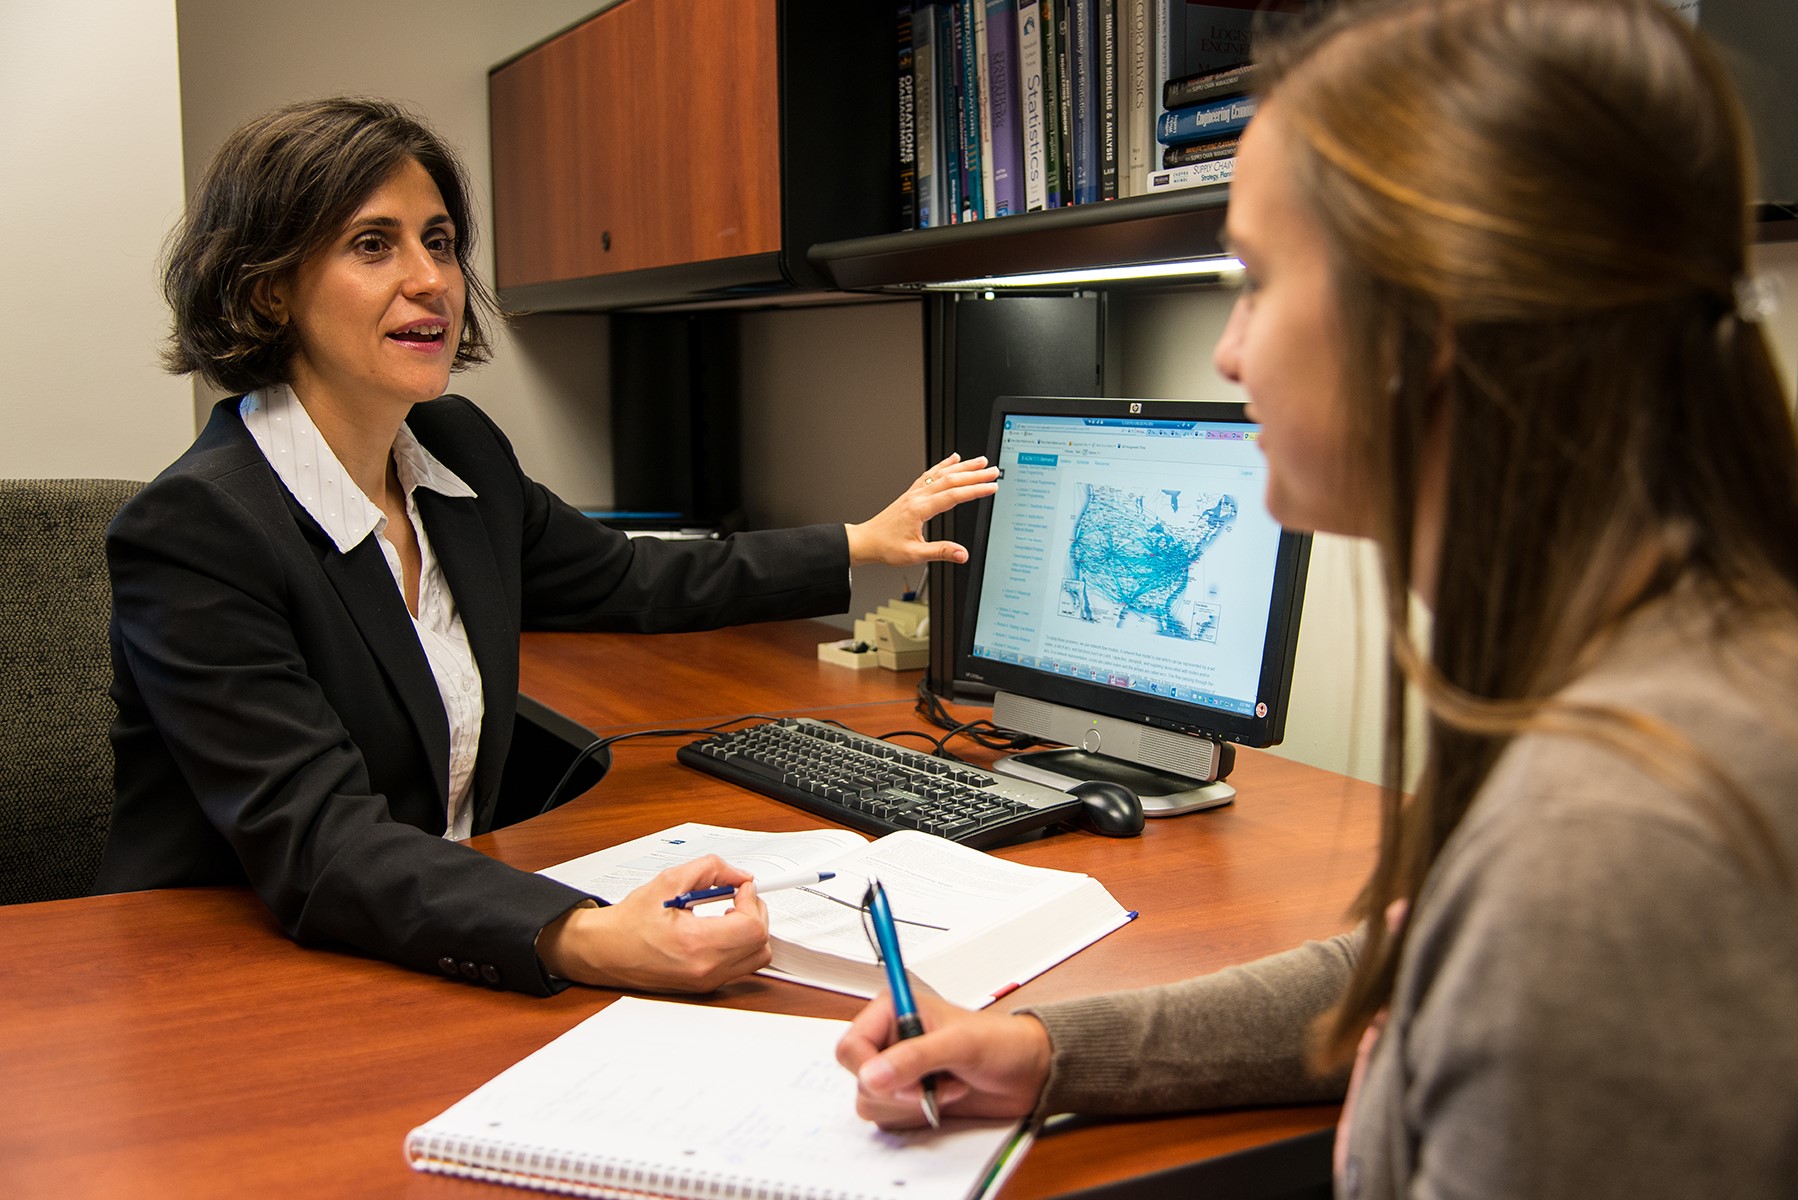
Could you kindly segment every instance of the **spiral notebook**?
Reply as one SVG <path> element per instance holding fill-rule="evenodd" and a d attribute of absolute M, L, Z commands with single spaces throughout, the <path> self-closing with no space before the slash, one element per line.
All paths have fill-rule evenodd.
<path fill-rule="evenodd" d="M 625 997 L 522 1060 L 406 1136 L 405 1154 L 417 1170 L 582 1196 L 695 1200 L 966 1200 L 996 1191 L 1029 1143 L 1023 1122 L 948 1119 L 941 1130 L 885 1133 L 854 1114 L 854 1079 L 834 1061 L 834 1049 L 846 1022 Z"/>

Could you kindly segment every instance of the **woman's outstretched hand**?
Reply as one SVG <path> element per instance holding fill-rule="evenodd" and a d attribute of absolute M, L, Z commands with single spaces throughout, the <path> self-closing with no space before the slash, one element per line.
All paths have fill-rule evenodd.
<path fill-rule="evenodd" d="M 922 474 L 912 485 L 884 510 L 864 523 L 846 525 L 851 564 L 878 563 L 903 566 L 933 561 L 966 562 L 968 550 L 953 541 L 926 541 L 924 523 L 966 501 L 990 495 L 997 490 L 998 471 L 982 456 L 964 462 L 954 453 Z"/>
<path fill-rule="evenodd" d="M 857 1113 L 887 1129 L 911 1128 L 925 1123 L 921 1102 L 923 1076 L 934 1074 L 938 1108 L 946 1115 L 982 1117 L 1022 1117 L 1033 1111 L 1049 1074 L 1050 1046 L 1046 1028 L 1031 1015 L 969 1011 L 925 992 L 916 997 L 926 1033 L 914 1038 L 898 1041 L 890 994 L 881 994 L 857 1015 L 836 1047 L 837 1062 L 857 1076 Z"/>

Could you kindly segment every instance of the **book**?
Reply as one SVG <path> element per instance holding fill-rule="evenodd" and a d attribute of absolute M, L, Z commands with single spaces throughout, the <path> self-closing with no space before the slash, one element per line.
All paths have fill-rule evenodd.
<path fill-rule="evenodd" d="M 1120 130 L 1119 82 L 1120 76 L 1117 0 L 1096 0 L 1098 21 L 1095 53 L 1098 66 L 1099 142 L 1099 197 L 1102 201 L 1119 198 Z"/>
<path fill-rule="evenodd" d="M 884 973 L 868 943 L 859 905 L 870 876 L 877 876 L 887 891 L 900 927 L 907 974 L 962 1007 L 981 1008 L 1121 927 L 1134 918 L 1091 876 L 1015 863 L 918 831 L 900 831 L 871 842 L 854 831 L 822 828 L 794 833 L 769 833 L 687 823 L 547 868 L 540 873 L 614 903 L 665 868 L 705 854 L 715 854 L 751 873 L 770 874 L 812 869 L 834 871 L 837 877 L 812 887 L 767 894 L 773 961 L 766 974 L 850 995 L 872 996 L 885 986 Z"/>
<path fill-rule="evenodd" d="M 910 0 L 897 0 L 896 22 L 898 135 L 897 158 L 900 227 L 908 229 L 916 226 L 918 217 L 916 137 L 914 49 L 912 35 L 912 17 Z"/>
<path fill-rule="evenodd" d="M 997 215 L 994 170 L 995 166 L 992 137 L 992 88 L 990 77 L 989 39 L 986 14 L 986 0 L 972 0 L 971 8 L 974 36 L 972 51 L 975 57 L 976 71 L 975 87 L 978 98 L 978 146 L 982 202 L 977 216 L 987 219 Z"/>
<path fill-rule="evenodd" d="M 1039 0 L 1018 0 L 1019 115 L 1022 132 L 1022 168 L 1026 211 L 1039 211 L 1048 207 L 1050 126 L 1048 120 L 1048 103 L 1042 66 L 1043 33 Z"/>
<path fill-rule="evenodd" d="M 1187 0 L 1160 0 L 1167 17 L 1168 80 L 1231 67 L 1251 61 L 1256 36 L 1282 32 L 1306 11 L 1306 0 L 1213 0 L 1209 3 L 1194 3 Z"/>
<path fill-rule="evenodd" d="M 1123 48 L 1120 109 L 1121 134 L 1120 193 L 1126 196 L 1145 194 L 1147 187 L 1147 174 L 1154 165 L 1153 157 L 1156 147 L 1152 129 L 1158 113 L 1153 94 L 1153 65 L 1148 0 L 1119 0 L 1120 41 Z"/>
<path fill-rule="evenodd" d="M 1235 66 L 1167 80 L 1163 86 L 1162 105 L 1165 110 L 1187 107 L 1206 102 L 1230 98 L 1248 93 L 1251 88 L 1254 68 L 1252 64 L 1244 63 Z"/>
<path fill-rule="evenodd" d="M 1045 171 L 1046 207 L 1055 208 L 1064 204 L 1066 195 L 1064 156 L 1066 141 L 1063 125 L 1063 65 L 1066 58 L 1060 53 L 1061 42 L 1059 14 L 1064 10 L 1064 0 L 1034 0 L 1040 13 L 1041 58 L 1045 130 Z"/>
<path fill-rule="evenodd" d="M 1220 139 L 1166 146 L 1163 150 L 1161 167 L 1166 168 L 1179 167 L 1234 157 L 1241 135 L 1229 135 Z"/>
<path fill-rule="evenodd" d="M 944 179 L 944 206 L 938 224 L 955 224 L 963 219 L 964 191 L 962 180 L 962 79 L 960 43 L 960 0 L 938 0 L 936 7 L 936 46 L 939 66 L 938 82 L 941 98 L 938 144 L 943 150 L 937 166 Z"/>
<path fill-rule="evenodd" d="M 1099 127 L 1102 116 L 1098 94 L 1099 72 L 1095 42 L 1098 30 L 1097 0 L 1068 0 L 1068 57 L 1071 87 L 1072 163 L 1072 203 L 1079 204 L 1096 202 L 1101 198 Z"/>
<path fill-rule="evenodd" d="M 916 228 L 929 228 L 941 222 L 943 177 L 939 172 L 938 132 L 940 99 L 936 58 L 936 17 L 934 0 L 914 0 L 911 15 L 914 87 L 913 96 L 916 181 Z"/>
<path fill-rule="evenodd" d="M 1247 125 L 1255 110 L 1256 99 L 1247 95 L 1162 113 L 1157 129 L 1157 139 L 1164 145 L 1215 139 L 1225 135 L 1240 132 Z"/>
<path fill-rule="evenodd" d="M 1055 73 L 1058 101 L 1060 166 L 1058 177 L 1062 205 L 1074 205 L 1074 126 L 1072 118 L 1073 80 L 1071 60 L 1070 7 L 1073 0 L 1045 0 L 1045 29 L 1052 28 L 1055 39 Z M 1047 16 L 1052 11 L 1054 20 L 1050 21 Z"/>
<path fill-rule="evenodd" d="M 1026 190 L 1022 163 L 1024 130 L 1019 110 L 1019 61 L 1017 0 L 984 0 L 986 15 L 987 66 L 987 92 L 991 134 L 989 160 L 991 164 L 993 216 L 1024 212 L 1026 207 Z"/>
<path fill-rule="evenodd" d="M 985 214 L 984 169 L 982 159 L 982 104 L 979 85 L 982 60 L 977 41 L 976 17 L 984 20 L 984 0 L 955 0 L 958 28 L 958 59 L 960 66 L 960 95 L 959 100 L 961 151 L 961 220 L 980 220 Z"/>
<path fill-rule="evenodd" d="M 1151 192 L 1228 183 L 1233 177 L 1234 155 L 1216 160 L 1171 168 L 1152 173 L 1149 178 L 1149 187 Z"/>
<path fill-rule="evenodd" d="M 768 1200 L 961 1200 L 995 1192 L 1029 1146 L 1030 1132 L 1023 1121 L 948 1118 L 941 1129 L 888 1134 L 855 1115 L 853 1078 L 833 1060 L 845 1021 L 623 997 L 505 1070 L 405 1136 L 404 1153 L 414 1170 L 574 1195 L 693 1200 L 746 1197 Z"/>

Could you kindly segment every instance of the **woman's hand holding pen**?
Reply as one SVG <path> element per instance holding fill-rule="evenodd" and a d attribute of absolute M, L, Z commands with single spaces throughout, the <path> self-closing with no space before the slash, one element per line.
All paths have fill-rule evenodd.
<path fill-rule="evenodd" d="M 756 893 L 751 875 L 711 855 L 664 871 L 610 907 L 577 907 L 543 929 L 537 940 L 538 956 L 552 975 L 586 984 L 646 991 L 707 992 L 769 964 L 768 912 Z M 665 907 L 664 901 L 679 894 L 719 885 L 731 885 L 737 889 L 728 911 L 702 917 L 683 908 Z"/>
<path fill-rule="evenodd" d="M 938 997 L 920 992 L 915 998 L 927 1032 L 915 1038 L 898 1040 L 891 995 L 881 994 L 856 1016 L 835 1050 L 838 1062 L 858 1077 L 857 1113 L 889 1130 L 923 1126 L 920 1079 L 935 1074 L 938 1107 L 947 1115 L 978 1117 L 1021 1117 L 1033 1111 L 1049 1073 L 1050 1047 L 1046 1029 L 1032 1016 L 970 1011 L 956 1007 Z"/>
<path fill-rule="evenodd" d="M 998 473 L 982 456 L 964 462 L 954 453 L 926 471 L 886 509 L 864 523 L 847 525 L 851 566 L 875 562 L 903 566 L 935 561 L 966 562 L 967 550 L 952 541 L 929 542 L 924 538 L 923 523 L 967 501 L 995 493 Z"/>

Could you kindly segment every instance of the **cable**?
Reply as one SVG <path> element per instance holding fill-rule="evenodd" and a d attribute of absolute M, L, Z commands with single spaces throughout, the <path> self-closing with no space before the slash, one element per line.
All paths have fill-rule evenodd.
<path fill-rule="evenodd" d="M 537 815 L 549 812 L 559 805 L 558 797 L 573 778 L 581 765 L 600 752 L 619 742 L 640 738 L 702 735 L 716 732 L 741 722 L 757 720 L 770 721 L 779 719 L 768 714 L 752 713 L 731 718 L 703 728 L 673 728 L 638 730 L 597 738 L 579 750 L 559 780 L 550 791 Z"/>
<path fill-rule="evenodd" d="M 919 681 L 915 712 L 929 724 L 949 731 L 937 741 L 940 748 L 955 736 L 964 736 L 990 750 L 1021 750 L 1046 744 L 1045 740 L 1022 732 L 998 726 L 988 718 L 960 723 L 945 707 L 940 697 L 930 689 L 927 681 Z"/>

